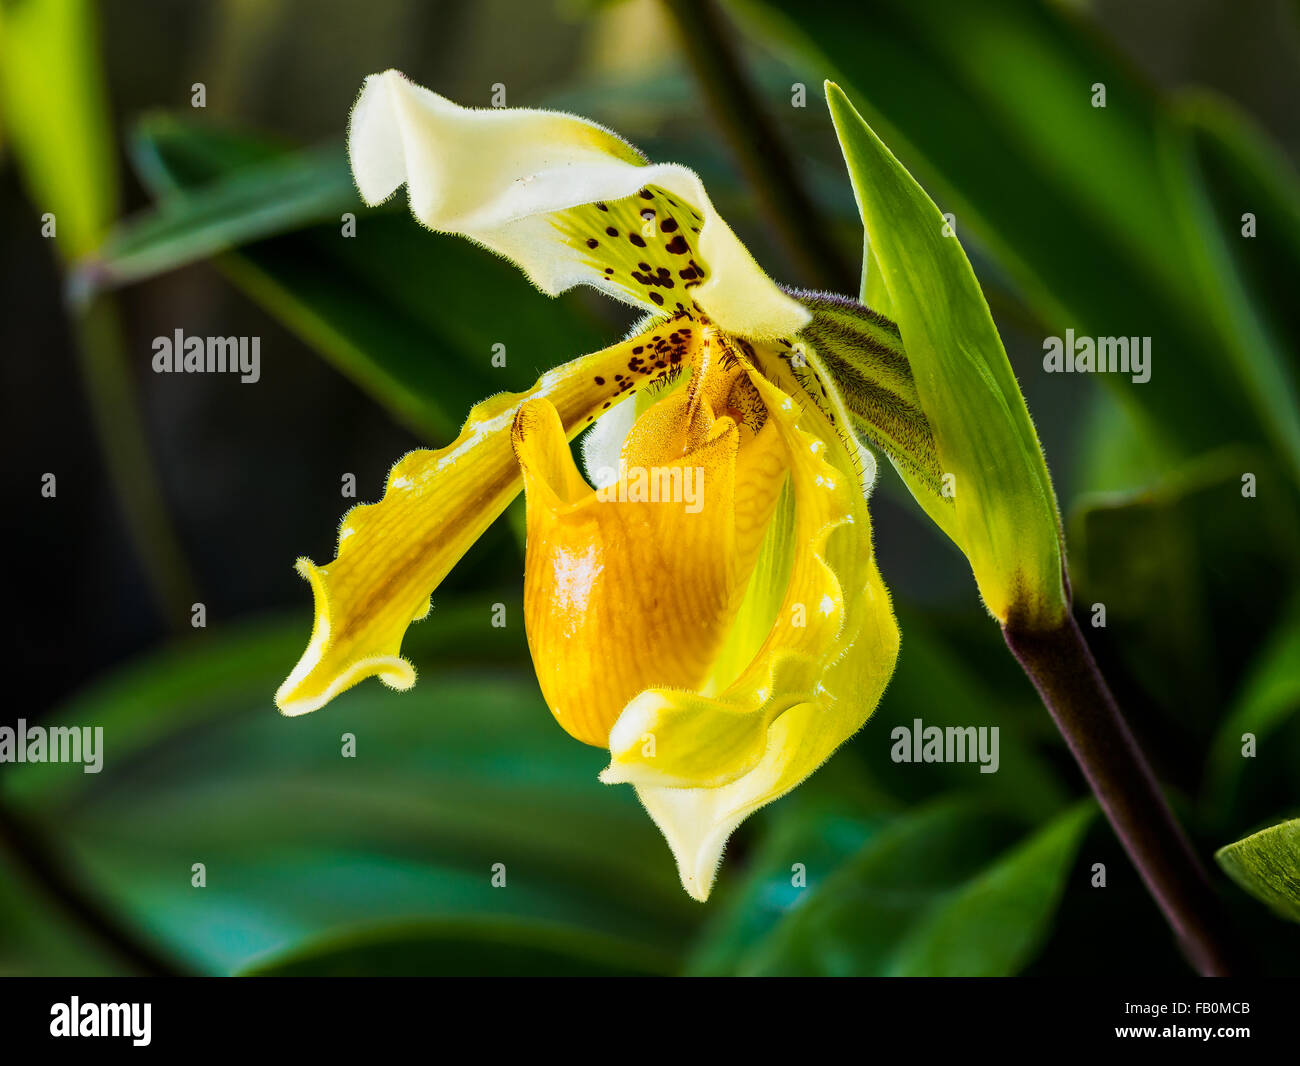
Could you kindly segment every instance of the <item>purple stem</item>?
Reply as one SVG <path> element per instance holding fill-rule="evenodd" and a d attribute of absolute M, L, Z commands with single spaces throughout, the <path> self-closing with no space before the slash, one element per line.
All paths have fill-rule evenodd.
<path fill-rule="evenodd" d="M 1198 858 L 1163 795 L 1146 758 L 1134 738 L 1089 649 L 1077 622 L 1070 615 L 1064 624 L 1050 631 L 1024 632 L 1011 625 L 1003 629 L 1005 641 L 1038 690 L 1122 844 L 1172 928 L 1189 962 L 1204 976 L 1222 976 L 1241 969 L 1221 905 Z"/>

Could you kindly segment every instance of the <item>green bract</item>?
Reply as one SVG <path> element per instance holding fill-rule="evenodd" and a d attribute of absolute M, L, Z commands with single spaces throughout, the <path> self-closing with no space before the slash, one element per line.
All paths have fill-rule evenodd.
<path fill-rule="evenodd" d="M 1038 438 L 977 280 L 953 229 L 934 203 L 864 121 L 837 86 L 827 82 L 827 98 L 856 195 L 867 238 L 863 295 L 888 294 L 887 309 L 898 325 L 922 408 L 929 422 L 942 475 L 939 497 L 902 464 L 895 464 L 919 503 L 967 555 L 986 606 L 1000 622 L 1036 629 L 1053 627 L 1068 613 L 1056 501 Z"/>

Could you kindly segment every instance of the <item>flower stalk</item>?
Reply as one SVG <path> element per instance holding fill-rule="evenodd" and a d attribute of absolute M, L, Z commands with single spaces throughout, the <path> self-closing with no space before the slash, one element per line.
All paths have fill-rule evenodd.
<path fill-rule="evenodd" d="M 1202 976 L 1225 976 L 1239 971 L 1240 966 L 1223 910 L 1204 869 L 1160 789 L 1146 756 L 1136 741 L 1072 614 L 1058 626 L 1046 631 L 1029 629 L 1011 619 L 1002 627 L 1005 641 L 1042 698 L 1123 846 L 1176 935 L 1185 956 Z"/>

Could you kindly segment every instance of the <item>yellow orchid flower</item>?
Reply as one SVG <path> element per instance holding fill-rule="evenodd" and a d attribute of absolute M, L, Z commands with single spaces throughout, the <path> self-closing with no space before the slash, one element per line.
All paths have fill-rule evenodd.
<path fill-rule="evenodd" d="M 806 306 L 771 282 L 718 215 L 696 174 L 680 165 L 651 165 L 621 138 L 582 118 L 544 111 L 464 109 L 391 71 L 368 78 L 352 113 L 348 151 L 362 198 L 378 204 L 405 185 L 414 217 L 433 230 L 461 234 L 513 260 L 548 295 L 585 282 L 648 313 L 628 339 L 549 371 L 526 393 L 493 396 L 472 409 L 459 437 L 444 449 L 411 452 L 393 467 L 382 502 L 353 508 L 342 521 L 336 558 L 326 566 L 298 560 L 315 596 L 316 619 L 307 650 L 275 696 L 283 714 L 306 714 L 371 674 L 398 690 L 414 684 L 415 668 L 399 654 L 405 629 L 428 612 L 431 592 L 522 488 L 526 493 L 525 625 L 542 692 L 558 723 L 577 740 L 610 749 L 605 783 L 629 782 L 669 842 L 687 893 L 706 900 L 729 834 L 751 813 L 797 786 L 866 721 L 881 697 L 897 658 L 898 630 L 874 557 L 866 496 L 876 471 L 873 457 L 858 445 L 834 385 L 799 332 L 812 320 Z M 589 426 L 584 455 L 594 488 L 578 471 L 569 442 Z"/>

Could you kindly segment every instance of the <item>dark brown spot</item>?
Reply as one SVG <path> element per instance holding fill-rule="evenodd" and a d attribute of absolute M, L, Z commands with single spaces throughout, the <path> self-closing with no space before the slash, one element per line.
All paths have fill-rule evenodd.
<path fill-rule="evenodd" d="M 690 247 L 682 235 L 678 234 L 665 245 L 665 250 L 672 254 L 679 255 L 690 253 Z"/>
<path fill-rule="evenodd" d="M 594 238 L 588 238 L 586 243 L 589 248 L 594 249 L 598 247 L 598 241 Z"/>
<path fill-rule="evenodd" d="M 649 299 L 657 305 L 662 306 L 664 299 L 660 293 L 656 292 L 649 292 Z"/>
<path fill-rule="evenodd" d="M 644 240 L 638 233 L 629 233 L 628 236 L 629 241 L 634 245 L 638 247 L 645 247 L 646 245 Z"/>
<path fill-rule="evenodd" d="M 605 383 L 605 379 L 597 375 L 594 379 L 595 384 L 598 386 L 603 386 Z"/>
<path fill-rule="evenodd" d="M 612 237 L 617 237 L 619 231 L 613 226 L 607 227 L 605 232 Z"/>
<path fill-rule="evenodd" d="M 661 224 L 661 230 L 665 232 L 672 232 L 676 230 L 678 226 L 678 222 L 671 217 L 664 220 Z"/>

